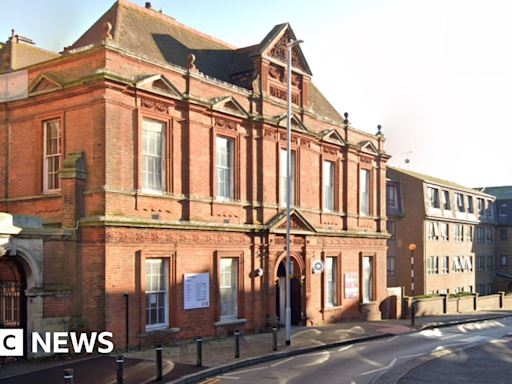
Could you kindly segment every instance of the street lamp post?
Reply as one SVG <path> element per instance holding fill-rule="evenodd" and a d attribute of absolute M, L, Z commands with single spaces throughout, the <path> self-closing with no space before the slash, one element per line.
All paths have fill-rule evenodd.
<path fill-rule="evenodd" d="M 292 48 L 303 42 L 302 40 L 296 40 L 294 41 L 290 40 L 287 44 L 287 223 L 286 246 L 287 255 L 286 256 L 286 314 L 285 312 L 286 345 L 291 345 L 291 319 L 290 296 L 290 209 L 291 203 L 290 199 L 291 193 L 291 183 L 290 179 L 291 169 L 291 83 L 292 61 L 291 59 L 292 55 Z"/>
<path fill-rule="evenodd" d="M 414 298 L 414 250 L 416 249 L 416 245 L 415 244 L 411 244 L 410 243 L 409 248 L 411 251 L 411 278 L 412 308 L 411 319 L 411 323 L 414 327 L 415 323 L 415 319 Z"/>

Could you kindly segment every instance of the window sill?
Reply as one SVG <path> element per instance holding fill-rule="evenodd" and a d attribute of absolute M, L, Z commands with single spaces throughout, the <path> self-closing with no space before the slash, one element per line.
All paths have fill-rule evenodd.
<path fill-rule="evenodd" d="M 146 336 L 158 333 L 169 334 L 177 333 L 180 332 L 180 328 L 149 328 L 151 329 L 146 329 L 146 331 L 139 334 L 141 336 Z"/>
<path fill-rule="evenodd" d="M 230 325 L 243 324 L 247 322 L 247 319 L 243 318 L 244 319 L 227 319 L 216 322 L 214 324 L 215 327 L 219 327 L 226 326 Z"/>
<path fill-rule="evenodd" d="M 343 308 L 343 306 L 333 306 L 329 307 L 324 307 L 323 310 L 325 312 L 338 310 L 342 310 Z"/>

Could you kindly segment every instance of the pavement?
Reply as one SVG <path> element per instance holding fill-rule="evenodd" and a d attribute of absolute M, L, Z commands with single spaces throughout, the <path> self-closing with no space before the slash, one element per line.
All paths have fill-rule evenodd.
<path fill-rule="evenodd" d="M 206 340 L 202 340 L 202 367 L 196 367 L 197 353 L 195 342 L 177 344 L 163 349 L 163 381 L 156 381 L 156 350 L 135 351 L 123 354 L 125 359 L 124 368 L 124 384 L 163 383 L 182 384 L 199 382 L 231 370 L 268 361 L 328 348 L 427 329 L 512 316 L 512 311 L 499 310 L 495 311 L 481 311 L 462 314 L 416 317 L 414 328 L 409 319 L 375 321 L 371 322 L 345 322 L 312 327 L 292 327 L 291 345 L 287 346 L 284 327 L 278 331 L 278 351 L 272 351 L 272 333 L 246 334 L 240 336 L 240 358 L 235 358 L 235 337 Z M 47 384 L 59 384 L 63 382 L 64 369 L 71 368 L 75 371 L 73 384 L 115 384 L 117 367 L 115 356 L 103 356 L 79 358 L 58 358 L 28 361 L 22 360 L 6 364 L 0 367 L 0 384 L 29 384 L 43 382 Z M 396 383 L 398 379 L 389 380 L 385 383 Z M 419 363 L 409 369 L 417 368 Z M 401 378 L 407 373 L 402 371 Z"/>

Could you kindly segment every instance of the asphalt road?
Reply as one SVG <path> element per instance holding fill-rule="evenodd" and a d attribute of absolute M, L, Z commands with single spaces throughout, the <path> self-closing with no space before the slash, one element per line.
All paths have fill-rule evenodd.
<path fill-rule="evenodd" d="M 468 351 L 472 351 L 475 361 L 483 362 L 486 355 L 489 360 L 496 360 L 495 355 L 504 354 L 505 350 L 510 352 L 511 344 L 504 343 L 503 336 L 512 333 L 512 318 L 501 319 L 422 331 L 341 347 L 267 363 L 231 372 L 215 377 L 203 382 L 210 384 L 218 383 L 269 384 L 344 384 L 365 384 L 379 381 L 383 383 L 393 382 L 405 373 L 400 382 L 404 384 L 415 383 L 435 383 L 481 382 L 476 379 L 476 372 L 492 377 L 487 371 L 476 369 L 477 365 L 468 364 Z M 453 354 L 445 354 L 451 350 L 476 345 L 482 350 L 471 348 Z M 466 380 L 459 381 L 458 370 L 468 372 Z M 511 353 L 508 357 L 504 357 L 500 360 L 509 364 L 512 359 Z M 438 364 L 445 364 L 439 369 L 434 369 Z M 512 371 L 507 378 L 512 383 Z M 497 384 L 501 381 L 493 379 L 493 384 Z M 445 381 L 439 381 L 437 376 L 441 376 Z M 432 356 L 441 357 L 431 360 Z"/>

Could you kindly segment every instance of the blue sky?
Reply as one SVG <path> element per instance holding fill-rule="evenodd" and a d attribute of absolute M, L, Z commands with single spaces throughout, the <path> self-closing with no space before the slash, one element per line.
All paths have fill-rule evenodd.
<path fill-rule="evenodd" d="M 393 156 L 390 164 L 473 187 L 480 186 L 512 185 L 512 173 L 505 167 L 510 157 L 506 146 L 497 146 L 498 142 L 512 142 L 511 122 L 508 113 L 512 100 L 512 54 L 510 48 L 512 1 L 443 0 L 317 1 L 262 1 L 251 3 L 230 0 L 185 2 L 160 0 L 151 2 L 154 9 L 164 8 L 164 13 L 189 26 L 240 47 L 256 44 L 277 24 L 289 21 L 297 37 L 305 41 L 301 46 L 314 76 L 313 81 L 341 114 L 348 112 L 354 128 L 376 134 L 379 123 L 387 140 L 386 151 Z M 58 52 L 78 39 L 113 4 L 113 0 L 91 0 L 84 2 L 55 0 L 37 1 L 20 0 L 16 2 L 3 0 L 1 6 L 4 16 L 0 28 L 0 42 L 8 39 L 13 28 L 19 34 L 33 39 L 38 47 Z M 407 166 L 404 161 L 408 151 L 410 161 Z M 144 6 L 144 1 L 136 1 L 139 5 Z"/>

